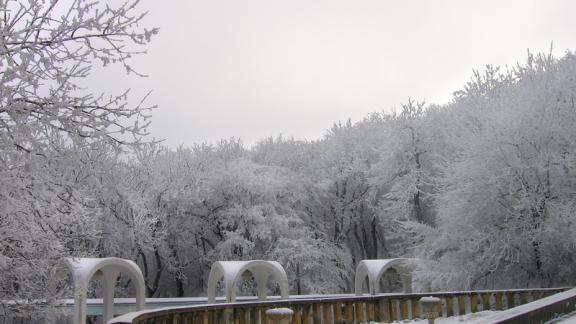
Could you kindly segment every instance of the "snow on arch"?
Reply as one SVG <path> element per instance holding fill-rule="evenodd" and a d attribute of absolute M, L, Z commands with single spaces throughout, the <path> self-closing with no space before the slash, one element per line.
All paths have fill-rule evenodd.
<path fill-rule="evenodd" d="M 394 269 L 401 276 L 404 293 L 410 293 L 412 290 L 412 277 L 410 269 L 407 264 L 415 259 L 399 258 L 395 258 L 393 259 L 383 259 L 361 260 L 357 267 L 355 277 L 355 291 L 356 295 L 362 295 L 362 285 L 366 278 L 368 279 L 368 284 L 369 294 L 374 295 L 380 293 L 380 280 L 384 273 L 389 269 Z"/>
<path fill-rule="evenodd" d="M 131 279 L 135 286 L 136 294 L 136 309 L 139 310 L 143 309 L 145 302 L 145 282 L 141 271 L 134 261 L 112 257 L 107 258 L 66 258 L 65 262 L 72 275 L 74 282 L 74 295 L 75 305 L 74 324 L 86 324 L 86 302 L 89 283 L 94 276 L 101 276 L 104 290 L 103 303 L 104 301 L 103 319 L 106 324 L 113 317 L 114 297 L 114 289 L 118 276 L 120 272 L 127 274 Z"/>
<path fill-rule="evenodd" d="M 276 261 L 253 260 L 251 261 L 218 261 L 213 264 L 209 275 L 208 284 L 208 303 L 215 303 L 216 285 L 220 279 L 224 278 L 226 302 L 235 302 L 236 298 L 236 285 L 244 272 L 249 271 L 253 274 L 256 281 L 258 292 L 258 299 L 263 300 L 267 299 L 266 286 L 267 280 L 269 276 L 279 282 L 282 299 L 288 299 L 289 295 L 289 288 L 287 276 L 283 267 Z"/>

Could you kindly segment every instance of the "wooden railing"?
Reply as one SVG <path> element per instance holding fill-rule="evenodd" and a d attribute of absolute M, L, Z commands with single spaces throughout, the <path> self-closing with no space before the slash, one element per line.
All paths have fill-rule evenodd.
<path fill-rule="evenodd" d="M 495 313 L 472 323 L 476 324 L 484 324 L 488 323 L 495 324 L 535 324 L 547 322 L 563 314 L 568 314 L 576 311 L 576 287 L 569 290 L 549 296 L 538 301 L 525 304 L 515 308 Z"/>
<path fill-rule="evenodd" d="M 429 296 L 439 297 L 442 302 L 441 313 L 443 317 L 467 314 L 485 310 L 504 310 L 564 291 L 570 288 L 544 288 L 540 289 L 527 289 L 428 293 L 410 294 L 389 294 L 337 297 L 281 300 L 237 303 L 203 305 L 147 311 L 136 314 L 127 314 L 115 319 L 110 323 L 125 324 L 201 324 L 224 323 L 246 324 L 250 323 L 269 324 L 264 314 L 267 309 L 283 307 L 291 308 L 294 312 L 292 323 L 315 323 L 360 323 L 374 321 L 387 323 L 396 320 L 422 318 L 422 307 L 419 301 L 420 297 Z"/>

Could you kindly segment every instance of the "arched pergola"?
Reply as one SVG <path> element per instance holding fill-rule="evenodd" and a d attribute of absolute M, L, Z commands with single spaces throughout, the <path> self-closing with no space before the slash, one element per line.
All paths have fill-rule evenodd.
<path fill-rule="evenodd" d="M 114 298 L 114 290 L 119 273 L 123 273 L 127 274 L 135 285 L 136 295 L 136 309 L 139 310 L 143 309 L 145 302 L 145 282 L 141 271 L 137 264 L 132 261 L 113 257 L 108 258 L 66 258 L 66 263 L 73 276 L 75 292 L 74 297 L 75 305 L 74 324 L 86 324 L 86 311 L 87 307 L 86 302 L 89 283 L 96 275 L 102 278 L 104 291 L 103 301 L 104 305 L 103 316 L 104 324 L 113 318 Z"/>
<path fill-rule="evenodd" d="M 258 298 L 264 301 L 267 297 L 266 288 L 267 281 L 270 276 L 280 284 L 281 299 L 288 299 L 289 295 L 288 282 L 287 276 L 283 267 L 278 262 L 274 261 L 253 260 L 251 261 L 218 261 L 213 264 L 209 275 L 208 284 L 208 303 L 215 303 L 216 287 L 219 280 L 223 279 L 225 286 L 226 298 L 226 302 L 235 302 L 236 298 L 236 286 L 238 281 L 244 272 L 250 271 L 254 277 L 256 281 L 258 292 Z"/>
<path fill-rule="evenodd" d="M 355 277 L 355 291 L 356 295 L 362 295 L 362 286 L 364 281 L 368 278 L 368 284 L 369 294 L 374 295 L 380 293 L 380 279 L 388 269 L 393 269 L 401 276 L 404 293 L 412 293 L 412 278 L 411 271 L 406 264 L 414 259 L 398 258 L 393 259 L 384 259 L 362 260 L 357 267 Z"/>

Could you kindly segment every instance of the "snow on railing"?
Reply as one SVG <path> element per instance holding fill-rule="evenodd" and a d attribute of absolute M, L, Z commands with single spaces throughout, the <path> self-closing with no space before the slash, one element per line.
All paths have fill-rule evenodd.
<path fill-rule="evenodd" d="M 475 324 L 487 323 L 502 324 L 521 324 L 542 323 L 559 315 L 572 312 L 576 309 L 576 287 L 569 290 L 535 301 L 486 317 L 480 321 L 472 322 Z"/>
<path fill-rule="evenodd" d="M 568 288 L 544 288 L 536 289 L 494 290 L 426 293 L 410 294 L 389 294 L 354 296 L 330 297 L 324 298 L 320 296 L 314 298 L 215 304 L 167 308 L 131 313 L 118 317 L 109 322 L 118 324 L 179 323 L 265 323 L 265 311 L 274 308 L 291 308 L 294 312 L 292 323 L 309 323 L 311 319 L 315 323 L 357 323 L 373 321 L 384 322 L 390 322 L 394 320 L 401 320 L 423 318 L 423 309 L 419 301 L 421 297 L 431 296 L 440 298 L 442 302 L 442 316 L 445 317 L 478 312 L 484 310 L 496 310 L 500 311 L 531 302 L 570 289 Z"/>

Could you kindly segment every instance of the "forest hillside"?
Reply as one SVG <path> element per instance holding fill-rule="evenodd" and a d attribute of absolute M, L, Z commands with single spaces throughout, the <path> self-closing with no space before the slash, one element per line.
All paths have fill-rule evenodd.
<path fill-rule="evenodd" d="M 475 73 L 447 105 L 430 105 L 410 99 L 396 113 L 376 112 L 356 123 L 336 123 L 320 141 L 304 141 L 272 136 L 247 149 L 238 138 L 174 149 L 155 143 L 135 143 L 120 149 L 108 140 L 72 141 L 54 135 L 43 147 L 13 149 L 9 131 L 0 131 L 0 204 L 0 299 L 56 298 L 66 293 L 55 282 L 54 269 L 62 257 L 118 257 L 135 260 L 144 272 L 149 297 L 204 295 L 210 266 L 216 260 L 277 259 L 286 269 L 293 294 L 350 292 L 355 265 L 362 259 L 401 257 L 420 258 L 415 288 L 421 290 L 467 289 L 575 285 L 576 205 L 576 55 L 568 52 L 560 59 L 547 55 L 529 55 L 526 63 L 505 70 L 491 66 Z"/>

